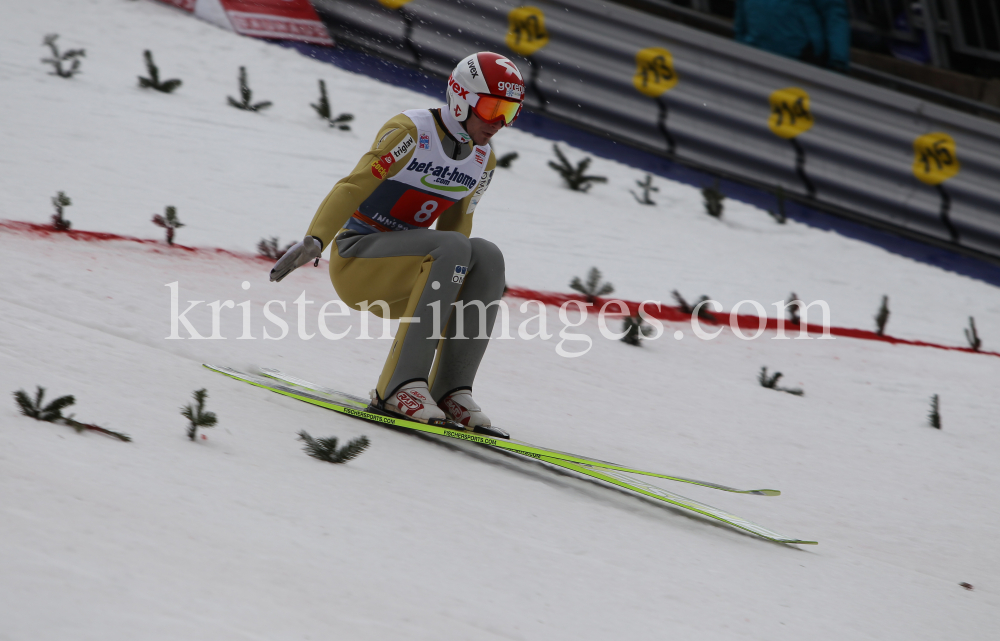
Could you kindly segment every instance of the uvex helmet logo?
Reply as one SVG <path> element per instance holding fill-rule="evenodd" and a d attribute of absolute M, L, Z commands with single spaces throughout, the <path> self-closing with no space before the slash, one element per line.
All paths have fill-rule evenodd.
<path fill-rule="evenodd" d="M 475 60 L 470 58 L 467 63 L 471 74 L 473 79 L 479 76 L 479 71 L 476 64 Z"/>
<path fill-rule="evenodd" d="M 453 77 L 449 77 L 449 88 L 457 94 L 459 98 L 466 99 L 468 98 L 469 90 L 461 86 Z"/>
<path fill-rule="evenodd" d="M 508 73 L 515 75 L 523 84 L 523 79 L 519 71 L 513 63 L 509 59 L 505 58 L 498 58 L 495 62 L 506 69 Z"/>

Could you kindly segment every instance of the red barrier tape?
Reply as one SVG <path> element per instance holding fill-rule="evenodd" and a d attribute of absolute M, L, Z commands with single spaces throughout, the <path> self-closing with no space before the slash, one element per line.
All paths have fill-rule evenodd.
<path fill-rule="evenodd" d="M 828 336 L 842 337 L 963 352 L 983 354 L 1000 357 L 1000 352 L 975 351 L 968 347 L 950 346 L 927 342 L 910 340 L 879 334 L 866 330 L 837 327 L 829 327 Z M 779 327 L 779 318 L 761 318 L 755 315 L 737 314 L 710 311 L 715 321 L 703 319 L 699 321 L 702 325 L 713 326 L 728 325 L 737 327 L 742 332 L 751 334 L 756 333 L 761 326 L 766 331 L 777 331 Z M 560 306 L 570 301 L 577 301 L 587 304 L 587 299 L 581 295 L 538 291 L 517 287 L 507 287 L 506 296 L 526 300 L 537 300 L 547 305 Z M 691 321 L 691 315 L 683 312 L 677 307 L 647 303 L 644 309 L 646 315 L 659 320 L 687 323 Z M 787 335 L 793 338 L 799 334 L 804 327 L 807 333 L 817 338 L 823 334 L 823 326 L 814 324 L 796 325 L 782 319 L 780 323 Z M 597 298 L 591 304 L 595 310 L 600 310 L 611 301 L 617 301 L 622 299 Z M 636 317 L 641 303 L 633 301 L 621 301 L 627 306 L 629 315 Z M 622 316 L 616 303 L 606 307 L 608 315 Z"/>
<path fill-rule="evenodd" d="M 18 221 L 0 220 L 0 228 L 47 237 L 60 235 L 83 241 L 125 241 L 154 246 L 154 250 L 180 250 L 191 253 L 202 253 L 219 254 L 241 259 L 268 262 L 272 260 L 262 256 L 236 252 L 218 248 L 197 248 L 176 244 L 170 246 L 160 241 L 103 232 L 72 230 L 60 231 L 49 225 Z M 583 295 L 539 291 L 518 287 L 508 287 L 504 296 L 525 300 L 535 300 L 547 305 L 559 307 L 570 301 L 579 302 L 599 310 L 609 303 L 606 313 L 614 317 L 625 316 L 618 305 L 612 302 L 621 300 L 627 308 L 629 316 L 638 316 L 640 303 L 618 299 L 597 298 L 590 304 Z M 872 331 L 838 327 L 829 327 L 828 335 L 841 337 L 988 355 L 1000 357 L 1000 353 L 984 351 L 977 352 L 968 347 L 950 346 L 927 342 L 910 340 L 884 335 L 879 335 Z M 779 319 L 740 314 L 712 311 L 713 320 L 700 319 L 700 323 L 709 326 L 729 325 L 737 327 L 742 331 L 756 333 L 763 323 L 764 331 L 778 331 Z M 670 322 L 690 323 L 692 317 L 676 307 L 649 303 L 644 310 L 647 316 Z M 794 338 L 804 327 L 783 320 L 782 325 L 789 336 Z M 807 333 L 817 338 L 823 334 L 823 326 L 808 323 L 804 326 Z"/>

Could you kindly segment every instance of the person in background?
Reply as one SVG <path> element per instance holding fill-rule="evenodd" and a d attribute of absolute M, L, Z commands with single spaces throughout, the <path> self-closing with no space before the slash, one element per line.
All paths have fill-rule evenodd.
<path fill-rule="evenodd" d="M 843 72 L 848 69 L 850 60 L 850 17 L 846 0 L 737 0 L 734 22 L 735 38 L 738 42 L 781 55 Z"/>

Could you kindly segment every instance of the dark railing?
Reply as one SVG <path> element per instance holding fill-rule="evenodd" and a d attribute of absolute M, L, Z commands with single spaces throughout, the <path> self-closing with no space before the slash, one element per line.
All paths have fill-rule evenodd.
<path fill-rule="evenodd" d="M 846 0 L 850 11 L 855 46 L 866 49 L 884 50 L 890 44 L 906 43 L 924 51 L 930 64 L 938 68 L 953 69 L 951 52 L 977 59 L 1000 64 L 1000 2 L 996 0 Z M 732 35 L 732 26 L 726 19 L 733 16 L 734 0 L 613 0 L 618 4 L 626 5 L 720 35 Z"/>

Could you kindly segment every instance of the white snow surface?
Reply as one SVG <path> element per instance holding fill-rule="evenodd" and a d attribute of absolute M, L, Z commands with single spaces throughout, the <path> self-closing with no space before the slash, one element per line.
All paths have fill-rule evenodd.
<path fill-rule="evenodd" d="M 330 318 L 330 331 L 353 330 L 343 341 L 299 337 L 294 301 L 304 291 L 311 302 L 302 330 L 315 335 L 317 307 L 336 298 L 324 269 L 303 268 L 278 285 L 267 282 L 268 264 L 256 259 L 121 241 L 91 242 L 0 230 L 0 388 L 76 395 L 76 418 L 131 434 L 131 444 L 23 418 L 11 402 L 0 405 L 0 639 L 602 639 L 987 639 L 996 633 L 1000 603 L 997 357 L 852 340 L 740 340 L 728 330 L 711 342 L 694 339 L 687 325 L 666 324 L 664 337 L 636 348 L 601 337 L 593 317 L 576 330 L 594 341 L 585 357 L 558 357 L 560 321 L 549 311 L 550 340 L 494 340 L 476 381 L 476 397 L 492 418 L 526 441 L 649 469 L 734 485 L 783 489 L 779 498 L 734 495 L 663 481 L 657 484 L 819 546 L 777 545 L 686 512 L 484 448 L 393 432 L 221 377 L 199 364 L 273 367 L 361 395 L 376 381 L 389 341 L 356 339 L 360 316 Z M 332 184 L 355 163 L 381 122 L 402 109 L 434 105 L 426 97 L 313 61 L 288 50 L 226 32 L 155 2 L 35 0 L 6 7 L 0 25 L 0 218 L 47 222 L 53 193 L 67 191 L 74 228 L 160 238 L 149 217 L 174 204 L 183 223 L 178 242 L 250 253 L 263 235 L 297 240 Z M 827 300 L 836 325 L 869 328 L 882 294 L 890 295 L 892 335 L 958 345 L 971 315 L 990 350 L 1000 315 L 997 288 L 794 222 L 780 228 L 759 208 L 728 200 L 722 222 L 703 215 L 698 189 L 658 179 L 658 207 L 641 207 L 627 194 L 643 171 L 597 157 L 592 169 L 610 180 L 585 195 L 567 191 L 548 167 L 552 143 L 513 129 L 497 136 L 499 149 L 522 154 L 510 171 L 500 170 L 476 214 L 476 233 L 503 248 L 512 285 L 564 291 L 569 280 L 597 264 L 624 298 L 669 300 L 669 291 L 711 295 L 729 308 L 744 298 L 770 305 L 793 290 L 806 300 Z M 220 340 L 170 340 L 170 284 L 175 281 L 182 301 L 251 301 L 251 340 L 241 340 L 241 308 L 221 310 Z M 331 466 L 306 456 L 295 436 L 303 428 L 315 436 L 370 437 L 370 450 L 346 465 Z M 62 49 L 86 47 L 81 76 L 66 80 L 46 74 L 42 36 L 55 31 Z M 188 440 L 179 408 L 204 386 L 220 424 L 195 444 Z M 335 110 L 356 114 L 351 133 L 328 129 L 309 108 L 324 77 Z M 255 100 L 274 100 L 271 110 L 248 114 L 226 106 L 240 65 L 247 66 Z M 152 50 L 163 77 L 185 81 L 173 96 L 138 89 L 145 48 Z M 288 337 L 265 341 L 263 307 L 271 298 L 287 301 Z M 798 397 L 761 388 L 755 375 L 765 365 L 806 394 Z M 929 428 L 926 418 L 931 394 L 942 398 L 943 431 Z M 211 314 L 204 302 L 187 315 L 199 332 L 211 333 Z M 512 303 L 511 327 L 529 318 Z"/>

